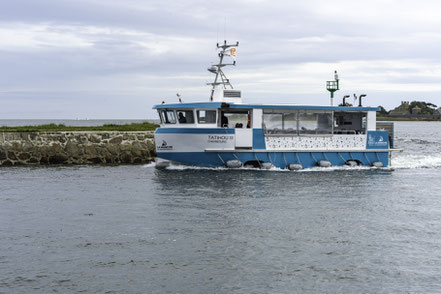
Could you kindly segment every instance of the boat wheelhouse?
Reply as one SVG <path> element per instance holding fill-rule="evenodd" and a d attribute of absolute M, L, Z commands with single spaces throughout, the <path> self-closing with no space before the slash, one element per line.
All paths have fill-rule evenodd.
<path fill-rule="evenodd" d="M 376 115 L 377 107 L 362 107 L 360 98 L 359 106 L 350 106 L 345 101 L 339 106 L 323 106 L 284 104 L 252 104 L 242 103 L 241 92 L 234 89 L 222 71 L 224 55 L 233 55 L 233 49 L 239 44 L 229 45 L 225 41 L 223 45 L 218 45 L 220 61 L 208 70 L 216 74 L 209 102 L 203 102 L 163 104 L 154 106 L 160 117 L 160 126 L 155 132 L 155 138 L 157 157 L 179 163 L 198 166 L 225 166 L 230 167 L 251 166 L 263 168 L 274 167 L 293 170 L 318 166 L 325 167 L 347 165 L 357 165 L 383 167 L 388 166 L 392 149 L 393 125 L 389 123 L 376 124 Z M 328 82 L 328 88 L 333 96 L 338 87 L 338 76 L 335 81 Z"/>

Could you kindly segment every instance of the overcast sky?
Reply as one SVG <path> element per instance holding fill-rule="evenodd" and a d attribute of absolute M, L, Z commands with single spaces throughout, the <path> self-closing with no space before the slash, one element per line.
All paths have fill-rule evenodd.
<path fill-rule="evenodd" d="M 270 1 L 260 0 L 222 1 L 188 0 L 184 1 L 118 0 L 3 0 L 0 4 L 0 119 L 35 118 L 123 118 L 130 119 L 157 118 L 152 106 L 162 101 L 177 102 L 176 93 L 181 93 L 184 101 L 207 101 L 210 92 L 205 83 L 212 81 L 213 75 L 205 70 L 217 59 L 215 44 L 226 39 L 230 42 L 240 41 L 236 66 L 224 70 L 236 89 L 242 90 L 244 102 L 273 103 L 329 104 L 329 95 L 325 88 L 325 81 L 333 79 L 333 71 L 338 70 L 341 81 L 341 91 L 336 93 L 338 103 L 345 94 L 367 94 L 364 104 L 374 106 L 382 105 L 389 109 L 395 107 L 403 100 L 423 100 L 441 106 L 441 1 L 376 0 L 364 1 L 323 1 L 319 0 L 297 1 Z"/>

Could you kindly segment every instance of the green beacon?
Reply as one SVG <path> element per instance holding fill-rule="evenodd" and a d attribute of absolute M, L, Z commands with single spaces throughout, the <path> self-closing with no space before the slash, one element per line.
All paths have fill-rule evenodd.
<path fill-rule="evenodd" d="M 334 73 L 334 81 L 327 81 L 326 83 L 326 87 L 327 89 L 330 93 L 330 101 L 331 101 L 330 105 L 333 106 L 334 91 L 335 93 L 338 89 L 339 91 L 339 80 L 338 75 L 336 70 Z"/>

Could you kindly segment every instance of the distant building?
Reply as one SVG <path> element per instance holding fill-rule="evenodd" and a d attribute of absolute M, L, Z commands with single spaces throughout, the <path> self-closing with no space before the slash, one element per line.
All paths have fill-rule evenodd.
<path fill-rule="evenodd" d="M 390 111 L 389 116 L 408 116 L 411 114 L 409 110 L 409 101 L 401 101 L 401 105 Z"/>
<path fill-rule="evenodd" d="M 421 113 L 421 108 L 417 106 L 416 106 L 411 110 L 411 114 L 414 115 L 422 114 Z"/>

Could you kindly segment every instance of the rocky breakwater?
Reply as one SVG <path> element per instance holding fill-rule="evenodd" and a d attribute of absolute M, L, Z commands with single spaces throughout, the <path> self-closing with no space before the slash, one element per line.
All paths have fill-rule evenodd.
<path fill-rule="evenodd" d="M 25 165 L 54 164 L 135 164 L 146 163 L 152 161 L 155 154 L 153 132 L 107 132 L 96 131 L 92 132 L 58 132 L 54 133 L 46 132 L 0 132 L 0 166 Z"/>

